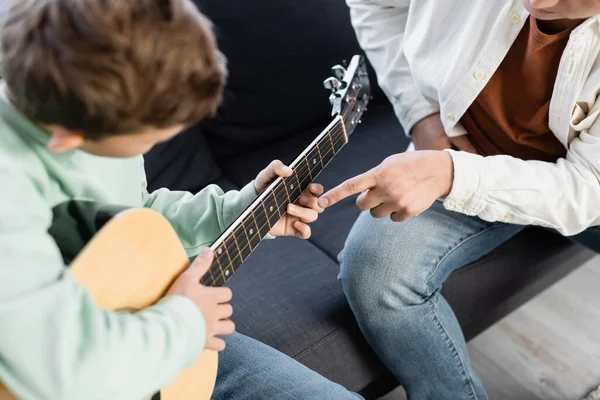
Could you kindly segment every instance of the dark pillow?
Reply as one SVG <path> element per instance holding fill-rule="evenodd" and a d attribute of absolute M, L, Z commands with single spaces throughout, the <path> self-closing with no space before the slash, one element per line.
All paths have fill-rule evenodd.
<path fill-rule="evenodd" d="M 327 91 L 322 87 L 322 81 L 330 75 L 330 67 L 361 52 L 349 19 L 349 12 L 344 0 L 262 0 L 258 1 L 238 0 L 219 1 L 209 0 L 194 0 L 200 9 L 213 21 L 220 47 L 228 59 L 229 76 L 224 101 L 217 117 L 202 124 L 203 130 L 216 157 L 233 154 L 262 146 L 284 136 L 293 135 L 314 126 L 328 124 L 330 117 L 330 108 Z"/>

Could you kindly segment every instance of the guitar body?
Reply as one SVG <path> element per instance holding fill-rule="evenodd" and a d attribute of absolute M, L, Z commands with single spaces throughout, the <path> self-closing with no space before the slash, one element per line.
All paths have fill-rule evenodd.
<path fill-rule="evenodd" d="M 175 232 L 167 220 L 161 215 L 149 209 L 131 209 L 118 214 L 105 225 L 84 248 L 73 262 L 71 268 L 75 280 L 88 290 L 100 308 L 108 310 L 141 310 L 154 304 L 161 299 L 179 274 L 189 265 L 189 260 Z M 209 400 L 216 380 L 218 353 L 211 351 L 204 351 L 196 363 L 184 370 L 177 378 L 161 391 L 161 400 Z M 16 399 L 0 386 L 0 400 Z M 131 379 L 135 381 L 135 373 L 131 373 Z"/>

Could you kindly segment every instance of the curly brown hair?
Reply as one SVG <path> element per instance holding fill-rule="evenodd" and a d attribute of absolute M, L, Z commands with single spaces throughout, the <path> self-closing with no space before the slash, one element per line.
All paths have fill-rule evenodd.
<path fill-rule="evenodd" d="M 214 113 L 219 105 L 226 76 L 225 58 L 218 50 L 210 22 L 198 10 L 190 0 L 7 0 L 0 30 L 4 77 L 13 101 L 29 117 L 38 123 L 59 125 L 72 130 L 83 131 L 86 137 L 93 140 L 108 135 L 139 132 L 148 127 L 161 128 L 193 124 Z"/>

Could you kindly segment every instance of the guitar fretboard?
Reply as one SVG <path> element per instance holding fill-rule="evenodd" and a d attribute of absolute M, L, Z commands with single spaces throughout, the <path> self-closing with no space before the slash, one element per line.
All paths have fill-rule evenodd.
<path fill-rule="evenodd" d="M 201 280 L 202 284 L 208 286 L 223 286 L 286 212 L 288 204 L 293 203 L 298 200 L 302 193 L 348 141 L 343 118 L 339 115 L 296 159 L 290 166 L 293 170 L 293 174 L 285 179 L 279 178 L 273 182 L 211 246 L 215 252 L 215 259 L 209 270 Z"/>

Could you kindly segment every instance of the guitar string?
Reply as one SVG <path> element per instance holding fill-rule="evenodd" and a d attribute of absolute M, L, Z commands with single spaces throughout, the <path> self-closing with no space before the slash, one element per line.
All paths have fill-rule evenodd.
<path fill-rule="evenodd" d="M 271 223 L 265 209 L 265 215 L 264 219 L 257 219 L 253 212 L 252 213 L 258 232 L 254 234 L 248 235 L 244 225 L 244 221 L 229 235 L 223 241 L 222 247 L 226 249 L 220 254 L 217 253 L 215 263 L 219 265 L 220 275 L 217 271 L 217 278 L 214 277 L 213 273 L 214 265 L 209 269 L 210 275 L 214 285 L 221 284 L 225 284 L 230 276 L 235 272 L 234 261 L 240 260 L 240 265 L 245 259 L 241 253 L 250 247 L 250 252 L 246 257 L 250 255 L 253 250 L 251 240 L 258 236 L 259 240 L 257 244 L 254 248 L 263 240 L 259 235 L 261 230 L 268 225 L 271 229 Z M 346 129 L 343 126 L 337 125 L 327 135 L 331 142 L 332 146 L 331 150 L 327 149 L 324 159 L 335 154 L 341 150 L 345 144 L 341 146 L 337 151 L 335 147 L 348 138 L 345 134 L 337 137 L 334 142 L 331 138 L 331 134 L 336 134 L 345 133 Z M 283 208 L 277 206 L 278 215 L 276 224 L 285 214 L 288 205 L 291 201 L 289 194 L 285 185 L 280 185 L 275 187 L 271 193 L 274 196 L 276 204 L 278 204 L 279 194 L 284 195 L 289 200 Z M 309 166 L 304 172 L 305 163 L 301 163 L 300 168 L 295 168 L 294 172 L 297 180 L 300 172 L 305 174 L 301 182 L 301 186 L 305 185 L 305 180 L 308 179 L 308 186 L 312 180 L 312 170 Z M 231 257 L 227 243 L 231 238 L 235 242 L 238 254 Z M 342 120 L 346 122 L 352 108 L 356 101 L 355 97 L 347 111 L 342 116 Z M 246 236 L 248 244 L 240 248 L 237 238 L 241 236 Z M 222 264 L 229 265 L 232 271 L 225 276 L 222 268 Z M 311 153 L 319 150 L 318 146 L 319 141 L 316 146 L 303 158 L 307 161 Z M 284 179 L 283 182 L 287 179 L 295 176 L 293 175 Z M 322 154 L 319 154 L 321 161 L 323 160 Z M 314 154 L 310 157 L 314 157 L 318 154 Z M 324 170 L 322 168 L 317 174 Z M 283 186 L 283 191 L 279 188 Z M 230 270 L 227 267 L 225 271 Z M 258 225 L 260 220 L 260 228 Z M 224 263 L 220 263 L 223 259 Z"/>
<path fill-rule="evenodd" d="M 240 260 L 240 265 L 245 259 L 241 253 L 250 247 L 250 252 L 246 257 L 250 255 L 253 250 L 251 243 L 251 239 L 258 235 L 259 239 L 257 246 L 262 241 L 262 237 L 259 236 L 260 231 L 268 225 L 271 227 L 269 216 L 267 215 L 265 209 L 265 216 L 264 220 L 260 219 L 261 223 L 260 228 L 254 214 L 253 217 L 259 231 L 255 234 L 248 235 L 242 222 L 241 226 L 238 226 L 228 237 L 223 240 L 223 244 L 222 247 L 226 249 L 221 255 L 217 254 L 217 260 L 215 260 L 219 267 L 220 275 L 217 271 L 217 276 L 216 280 L 213 274 L 214 265 L 209 269 L 210 275 L 214 285 L 227 283 L 228 279 L 236 270 L 234 265 L 234 261 Z M 325 159 L 331 155 L 335 155 L 344 146 L 342 146 L 337 150 L 334 148 L 342 141 L 346 139 L 346 135 L 336 138 L 335 145 L 332 140 L 332 148 L 330 152 L 329 148 L 325 153 Z M 227 243 L 230 239 L 234 239 L 239 254 L 231 256 Z M 236 238 L 241 236 L 242 230 L 247 237 L 248 244 L 240 248 Z M 345 128 L 338 125 L 331 130 L 328 134 L 331 141 L 331 135 L 332 134 L 337 134 L 345 132 Z M 277 206 L 278 215 L 276 223 L 285 213 L 287 205 L 283 209 Z M 225 276 L 222 268 L 222 264 L 228 264 L 232 271 Z M 278 195 L 283 194 L 283 190 L 279 193 L 275 192 L 279 189 L 279 186 L 274 188 L 273 192 L 271 194 L 275 196 L 275 200 L 277 204 Z M 297 168 L 295 171 L 297 179 L 298 177 L 298 172 L 304 170 L 304 163 L 302 163 L 302 168 Z M 350 112 L 347 112 L 341 116 L 345 123 Z M 302 180 L 303 184 L 308 177 L 308 185 L 312 180 L 310 177 L 305 175 Z M 287 189 L 283 188 L 286 192 L 286 196 L 289 200 L 288 203 L 292 201 L 287 193 Z M 319 149 L 317 146 L 308 153 L 314 152 Z M 353 106 L 357 99 L 353 99 L 351 106 Z M 225 268 L 226 273 L 230 268 Z M 309 169 L 303 173 L 312 171 Z M 308 155 L 303 158 L 307 159 Z M 353 108 L 350 106 L 349 110 Z M 323 170 L 321 169 L 317 174 Z"/>
<path fill-rule="evenodd" d="M 242 257 L 242 253 L 249 248 L 251 251 L 248 255 L 253 251 L 251 240 L 258 236 L 262 229 L 266 228 L 267 224 L 271 229 L 271 223 L 268 215 L 265 214 L 265 217 L 256 219 L 255 225 L 258 225 L 260 220 L 260 226 L 257 226 L 258 232 L 253 234 L 249 234 L 245 231 L 245 227 L 242 222 L 228 237 L 224 239 L 222 247 L 226 249 L 221 254 L 217 254 L 218 260 L 214 260 L 221 264 L 229 265 L 232 271 L 227 276 L 227 277 L 223 276 L 224 271 L 218 272 L 217 271 L 218 277 L 211 276 L 214 285 L 225 283 L 235 270 L 233 263 L 239 259 L 241 264 L 245 259 Z M 286 214 L 287 205 L 291 202 L 285 188 L 282 192 L 279 186 L 273 189 L 272 195 L 278 198 L 280 194 L 288 198 L 287 203 L 284 207 L 276 207 L 277 211 L 278 211 L 276 223 Z M 302 163 L 302 168 L 296 168 L 294 171 L 297 179 L 300 172 L 305 174 L 301 180 L 301 187 L 305 184 L 310 184 L 312 173 L 310 175 L 306 175 L 309 170 L 303 165 L 306 163 Z M 326 158 L 337 153 L 343 146 L 336 150 L 335 147 L 345 140 L 345 136 L 342 136 L 335 139 L 331 150 L 324 151 L 325 157 Z M 237 237 L 242 237 L 247 236 L 247 244 L 240 248 L 237 242 Z M 237 248 L 230 252 L 229 247 L 225 244 L 232 238 L 237 244 Z M 333 129 L 330 133 L 338 134 L 343 132 L 345 130 L 338 127 Z M 257 245 L 262 241 L 262 237 L 259 238 Z M 236 249 L 238 254 L 231 256 L 231 252 L 236 253 Z M 293 175 L 284 179 L 283 183 L 286 179 L 293 178 Z M 215 269 L 211 267 L 210 271 L 212 276 L 212 270 Z M 322 167 L 319 173 L 324 169 Z M 230 270 L 227 267 L 225 271 Z M 279 193 L 275 192 L 279 189 Z"/>

